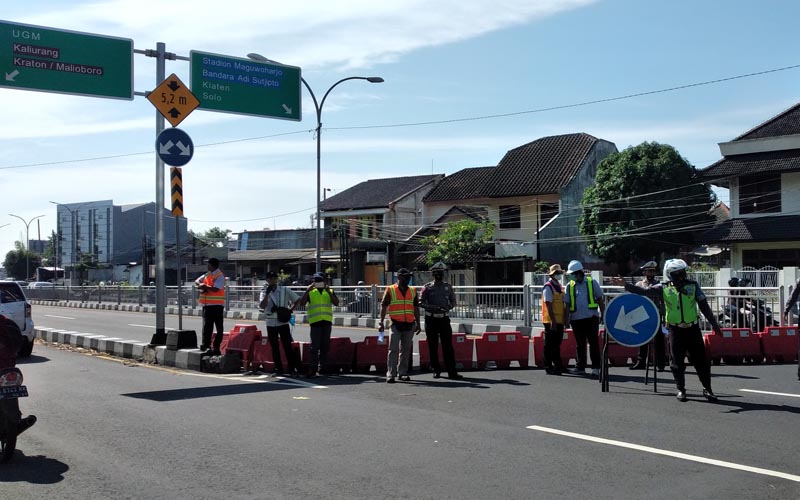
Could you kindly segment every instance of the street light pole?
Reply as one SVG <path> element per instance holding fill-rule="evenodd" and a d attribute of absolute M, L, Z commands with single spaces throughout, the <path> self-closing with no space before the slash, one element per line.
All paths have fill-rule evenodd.
<path fill-rule="evenodd" d="M 321 148 L 322 110 L 326 99 L 330 93 L 335 87 L 344 82 L 350 80 L 363 80 L 373 83 L 383 83 L 384 79 L 380 77 L 364 77 L 352 76 L 341 79 L 329 87 L 323 96 L 322 100 L 318 102 L 315 94 L 306 80 L 301 77 L 301 81 L 308 91 L 312 98 L 315 107 L 317 124 L 316 129 L 316 157 L 317 167 L 316 205 L 315 258 L 315 268 L 316 272 L 321 272 L 321 232 L 320 228 L 321 198 Z M 250 53 L 246 56 L 254 61 L 282 64 L 276 61 L 271 60 L 257 53 Z"/>
<path fill-rule="evenodd" d="M 29 226 L 33 221 L 37 219 L 46 216 L 43 214 L 32 218 L 26 222 L 25 219 L 17 215 L 8 213 L 8 215 L 19 219 L 25 224 L 26 230 L 26 245 L 25 249 L 26 253 L 26 275 L 25 280 L 29 279 L 30 275 L 29 266 L 29 256 L 30 252 L 29 247 Z"/>

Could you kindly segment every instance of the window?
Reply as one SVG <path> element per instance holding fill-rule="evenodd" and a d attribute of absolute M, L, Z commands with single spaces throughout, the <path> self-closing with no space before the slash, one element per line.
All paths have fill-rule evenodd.
<path fill-rule="evenodd" d="M 554 217 L 559 213 L 559 203 L 543 203 L 539 206 L 540 208 L 540 228 L 546 224 Z"/>
<path fill-rule="evenodd" d="M 776 213 L 781 212 L 781 178 L 780 174 L 774 174 L 770 175 L 759 175 L 743 176 L 739 178 L 739 214 Z"/>
<path fill-rule="evenodd" d="M 499 206 L 499 229 L 518 229 L 521 227 L 520 212 L 520 206 L 518 205 Z"/>

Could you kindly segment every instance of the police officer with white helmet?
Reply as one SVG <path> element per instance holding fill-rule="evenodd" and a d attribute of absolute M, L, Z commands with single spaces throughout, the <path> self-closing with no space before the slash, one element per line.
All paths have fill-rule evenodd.
<path fill-rule="evenodd" d="M 688 352 L 703 387 L 703 396 L 710 402 L 718 401 L 711 388 L 710 365 L 706 355 L 702 332 L 700 331 L 698 309 L 712 325 L 713 330 L 718 336 L 723 334 L 699 284 L 695 281 L 687 278 L 687 263 L 681 259 L 670 259 L 665 263 L 663 271 L 665 282 L 644 289 L 627 283 L 623 284 L 627 291 L 656 298 L 661 297 L 665 305 L 665 323 L 670 332 L 669 341 L 671 356 L 671 368 L 678 390 L 676 396 L 679 401 L 683 402 L 687 400 L 685 384 L 685 357 Z"/>
<path fill-rule="evenodd" d="M 568 265 L 567 272 L 572 278 L 566 285 L 564 296 L 564 304 L 567 312 L 566 327 L 571 325 L 577 348 L 577 359 L 575 368 L 568 371 L 573 374 L 585 375 L 587 362 L 586 347 L 588 343 L 592 366 L 591 376 L 596 379 L 600 375 L 601 359 L 599 347 L 599 329 L 600 317 L 605 315 L 605 303 L 602 289 L 600 284 L 595 282 L 590 276 L 586 276 L 582 263 L 573 259 Z"/>

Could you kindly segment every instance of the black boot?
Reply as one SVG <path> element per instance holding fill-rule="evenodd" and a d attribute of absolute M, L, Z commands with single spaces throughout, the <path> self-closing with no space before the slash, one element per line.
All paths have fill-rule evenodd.
<path fill-rule="evenodd" d="M 686 402 L 687 400 L 687 396 L 684 388 L 679 388 L 677 393 L 676 396 L 677 400 L 681 402 Z"/>

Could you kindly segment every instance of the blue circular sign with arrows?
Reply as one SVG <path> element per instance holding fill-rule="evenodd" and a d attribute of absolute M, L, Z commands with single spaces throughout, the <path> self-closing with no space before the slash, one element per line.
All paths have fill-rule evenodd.
<path fill-rule="evenodd" d="M 634 294 L 623 294 L 613 299 L 605 309 L 605 325 L 612 338 L 621 345 L 632 347 L 637 347 L 648 343 L 656 334 L 660 326 L 659 312 L 652 300 L 645 296 Z"/>
<path fill-rule="evenodd" d="M 193 142 L 187 133 L 177 128 L 169 128 L 162 131 L 158 136 L 156 142 L 156 151 L 160 159 L 166 164 L 175 167 L 180 167 L 186 164 L 192 159 L 194 150 Z"/>

